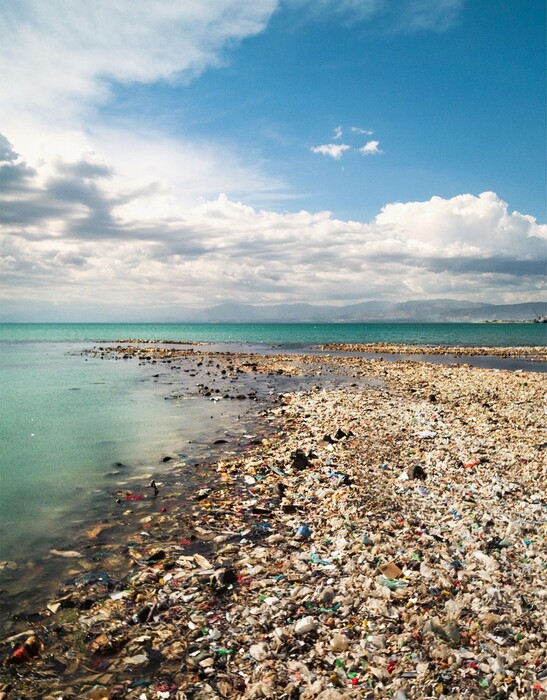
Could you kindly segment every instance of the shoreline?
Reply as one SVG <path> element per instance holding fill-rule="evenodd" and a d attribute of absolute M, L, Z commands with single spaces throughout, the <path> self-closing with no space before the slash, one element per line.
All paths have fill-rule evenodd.
<path fill-rule="evenodd" d="M 126 698 L 300 697 L 304 698 L 383 697 L 389 691 L 400 700 L 467 692 L 479 697 L 545 697 L 547 664 L 541 650 L 547 640 L 541 612 L 546 602 L 541 580 L 545 573 L 545 464 L 546 435 L 542 427 L 541 403 L 546 387 L 541 374 L 485 370 L 462 365 L 444 366 L 337 356 L 214 354 L 218 373 L 235 361 L 248 374 L 311 376 L 317 387 L 279 396 L 262 414 L 255 443 L 216 462 L 217 483 L 184 506 L 160 490 L 156 512 L 145 512 L 136 542 L 125 544 L 128 573 L 118 581 L 105 570 L 102 577 L 83 579 L 46 604 L 37 619 L 18 639 L 2 642 L 2 682 L 13 685 L 5 697 Z M 321 387 L 336 377 L 346 377 L 343 387 Z M 40 640 L 22 647 L 33 631 Z M 160 348 L 155 357 L 179 351 Z"/>
<path fill-rule="evenodd" d="M 525 359 L 536 362 L 547 362 L 547 345 L 505 346 L 477 346 L 431 345 L 382 342 L 358 343 L 321 343 L 309 346 L 308 351 L 317 349 L 327 351 L 368 353 L 375 354 L 406 355 L 418 355 L 466 357 L 484 356 Z M 113 341 L 101 341 L 108 345 L 121 345 L 130 346 L 135 345 L 162 346 L 194 346 L 200 348 L 205 348 L 216 343 L 201 341 L 186 341 L 153 339 L 132 338 Z M 280 346 L 281 353 L 284 346 Z"/>
<path fill-rule="evenodd" d="M 431 355 L 442 356 L 451 355 L 455 357 L 491 356 L 493 357 L 525 359 L 536 362 L 547 362 L 547 346 L 518 346 L 504 347 L 482 346 L 438 346 L 416 345 L 393 343 L 329 343 L 319 346 L 325 350 L 331 350 L 349 352 L 386 353 L 404 355 Z"/>

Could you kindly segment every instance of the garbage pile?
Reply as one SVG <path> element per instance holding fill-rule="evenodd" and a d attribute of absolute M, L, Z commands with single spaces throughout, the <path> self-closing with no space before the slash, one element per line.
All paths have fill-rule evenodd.
<path fill-rule="evenodd" d="M 143 519 L 142 529 L 127 546 L 130 573 L 118 580 L 105 571 L 93 571 L 70 580 L 35 627 L 4 641 L 0 698 L 130 699 L 288 698 L 331 700 L 338 698 L 491 698 L 495 699 L 547 698 L 546 438 L 542 416 L 545 381 L 541 375 L 408 363 L 386 363 L 349 358 L 299 358 L 284 361 L 328 371 L 349 370 L 354 381 L 344 389 L 321 389 L 279 396 L 263 417 L 271 432 L 244 454 L 218 463 L 213 487 L 196 492 L 191 510 L 182 513 L 176 506 Z M 256 358 L 253 371 L 271 371 L 277 358 Z M 380 375 L 386 383 L 362 386 L 360 378 Z"/>

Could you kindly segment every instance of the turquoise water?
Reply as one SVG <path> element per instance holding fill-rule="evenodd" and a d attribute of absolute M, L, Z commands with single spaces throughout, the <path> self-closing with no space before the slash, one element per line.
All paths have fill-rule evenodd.
<path fill-rule="evenodd" d="M 333 342 L 388 342 L 433 345 L 505 346 L 528 345 L 545 345 L 547 341 L 547 324 L 521 323 L 510 324 L 466 323 L 415 323 L 327 324 L 289 324 L 264 323 L 260 324 L 0 324 L 0 338 L 4 341 L 110 341 L 129 338 L 240 343 L 291 344 L 311 344 Z"/>
<path fill-rule="evenodd" d="M 237 409 L 230 401 L 217 403 L 198 399 L 164 401 L 173 389 L 172 382 L 154 377 L 154 367 L 140 367 L 137 362 L 105 361 L 79 353 L 95 343 L 134 338 L 255 345 L 298 346 L 327 342 L 401 342 L 431 345 L 545 345 L 547 326 L 534 324 L 4 324 L 0 325 L 0 387 L 2 399 L 0 421 L 0 559 L 21 560 L 42 555 L 95 515 L 101 499 L 110 498 L 118 477 L 112 475 L 115 462 L 130 465 L 127 475 L 159 473 L 162 456 L 171 452 L 180 454 L 189 441 L 210 443 L 235 422 Z"/>
<path fill-rule="evenodd" d="M 135 361 L 106 361 L 79 355 L 82 343 L 3 342 L 0 354 L 0 389 L 2 398 L 0 422 L 0 559 L 21 561 L 43 555 L 79 530 L 79 524 L 101 517 L 101 504 L 106 498 L 110 503 L 117 484 L 140 473 L 144 477 L 133 484 L 136 489 L 148 486 L 151 476 L 161 474 L 163 456 L 180 453 L 188 448 L 188 441 L 207 443 L 224 436 L 225 427 L 233 423 L 237 408 L 230 402 L 215 403 L 196 396 L 177 400 L 164 400 L 175 391 L 175 384 L 154 377 L 158 370 L 154 366 L 142 367 Z M 120 470 L 115 463 L 128 465 Z"/>

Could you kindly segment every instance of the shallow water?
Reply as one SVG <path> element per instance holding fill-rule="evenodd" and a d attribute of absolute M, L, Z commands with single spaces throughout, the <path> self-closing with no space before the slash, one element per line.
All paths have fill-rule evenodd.
<path fill-rule="evenodd" d="M 226 429 L 234 423 L 242 408 L 229 402 L 213 402 L 196 395 L 189 395 L 173 400 L 164 400 L 173 393 L 174 385 L 170 377 L 153 377 L 159 371 L 152 366 L 144 367 L 135 362 L 110 362 L 77 354 L 79 347 L 60 344 L 18 344 L 2 350 L 2 418 L 0 428 L 2 459 L 0 467 L 1 559 L 20 561 L 42 555 L 70 534 L 71 522 L 89 520 L 86 511 L 95 500 L 135 474 L 156 475 L 166 468 L 161 458 L 170 453 L 184 455 L 192 443 L 192 451 L 223 436 Z"/>

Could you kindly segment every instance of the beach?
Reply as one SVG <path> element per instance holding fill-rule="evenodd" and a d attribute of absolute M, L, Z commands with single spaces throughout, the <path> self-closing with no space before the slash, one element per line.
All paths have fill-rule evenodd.
<path fill-rule="evenodd" d="M 214 401 L 256 401 L 257 413 L 244 441 L 200 466 L 207 472 L 206 485 L 189 493 L 176 484 L 190 482 L 189 465 L 171 468 L 174 477 L 154 485 L 138 482 L 117 494 L 119 516 L 91 526 L 83 540 L 60 553 L 67 561 L 67 571 L 56 592 L 14 623 L 2 641 L 1 698 L 177 699 L 218 698 L 453 698 L 547 698 L 546 525 L 547 437 L 544 418 L 546 387 L 545 374 L 363 357 L 352 355 L 272 354 L 212 352 L 205 347 L 151 347 L 135 344 L 106 347 L 91 352 L 138 362 L 183 362 L 210 367 L 210 383 L 201 390 Z M 250 385 L 268 380 L 269 396 L 233 395 L 214 387 L 243 376 Z M 303 389 L 287 391 L 283 379 L 304 377 Z"/>

